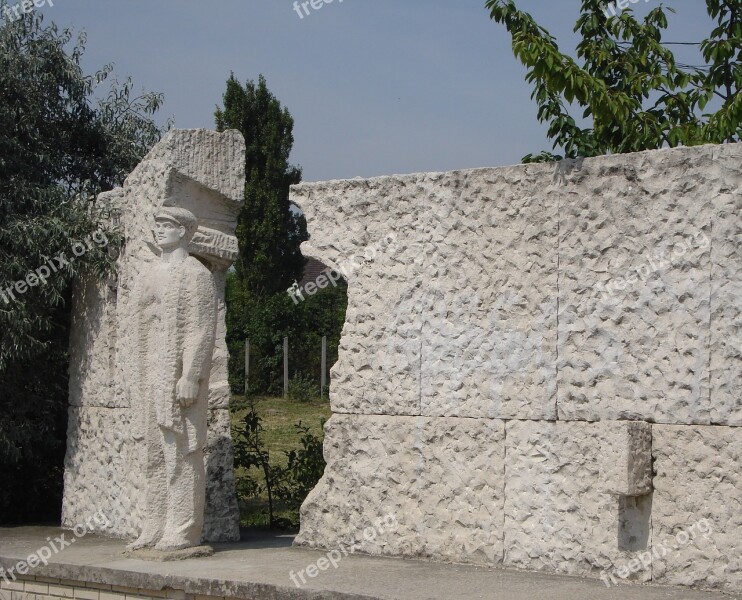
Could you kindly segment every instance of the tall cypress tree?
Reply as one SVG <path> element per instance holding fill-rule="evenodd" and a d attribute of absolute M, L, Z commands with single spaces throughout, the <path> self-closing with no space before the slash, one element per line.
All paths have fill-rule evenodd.
<path fill-rule="evenodd" d="M 289 199 L 289 186 L 301 182 L 301 169 L 289 164 L 289 157 L 293 144 L 293 118 L 268 89 L 265 78 L 261 75 L 257 84 L 250 80 L 243 87 L 231 74 L 223 98 L 224 108 L 215 111 L 217 130 L 236 129 L 243 133 L 247 145 L 245 205 L 238 219 L 237 235 L 240 245 L 240 258 L 236 266 L 239 279 L 245 291 L 261 296 L 284 291 L 302 274 L 305 263 L 300 251 L 300 243 L 308 238 L 304 216 L 292 209 Z"/>
<path fill-rule="evenodd" d="M 300 251 L 300 244 L 308 238 L 305 217 L 290 204 L 288 187 L 301 181 L 301 170 L 288 162 L 293 143 L 293 118 L 269 90 L 264 77 L 260 76 L 258 82 L 249 81 L 243 86 L 231 75 L 228 81 L 222 107 L 215 114 L 217 130 L 236 129 L 244 135 L 246 143 L 246 177 L 245 204 L 238 218 L 237 235 L 240 247 L 240 256 L 228 281 L 227 292 L 227 339 L 230 352 L 230 379 L 236 392 L 243 389 L 244 340 L 250 338 L 252 355 L 251 390 L 258 392 L 279 392 L 281 383 L 280 379 L 283 336 L 291 336 L 292 347 L 298 347 L 306 330 L 302 325 L 302 310 L 297 310 L 286 291 L 294 281 L 301 278 L 306 261 Z"/>

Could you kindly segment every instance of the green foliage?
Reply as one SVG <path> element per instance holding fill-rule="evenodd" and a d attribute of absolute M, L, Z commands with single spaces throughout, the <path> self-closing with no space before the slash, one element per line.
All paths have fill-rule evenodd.
<path fill-rule="evenodd" d="M 316 486 L 323 475 L 326 464 L 323 453 L 323 439 L 313 434 L 308 427 L 299 422 L 295 427 L 300 438 L 300 449 L 286 452 L 287 462 L 280 485 L 277 489 L 277 496 L 292 513 L 292 525 L 299 526 L 299 511 L 302 504 L 308 495 Z M 323 418 L 320 425 L 324 428 L 325 422 Z"/>
<path fill-rule="evenodd" d="M 327 335 L 327 362 L 328 368 L 337 362 L 340 339 L 345 319 L 348 301 L 346 282 L 340 281 L 336 287 L 330 286 L 296 305 L 292 302 L 293 309 L 297 319 L 297 326 L 290 334 L 289 364 L 292 377 L 313 381 L 315 389 L 319 392 L 321 365 L 321 344 L 323 335 Z"/>
<path fill-rule="evenodd" d="M 133 98 L 131 81 L 119 86 L 115 81 L 107 98 L 94 100 L 94 91 L 111 73 L 110 66 L 89 77 L 80 68 L 86 38 L 80 35 L 73 44 L 71 30 L 59 31 L 54 25 L 44 26 L 40 15 L 25 15 L 21 20 L 0 25 L 0 291 L 4 291 L 61 253 L 70 258 L 72 245 L 102 230 L 109 242 L 107 247 L 96 246 L 49 277 L 44 285 L 36 285 L 23 294 L 0 296 L 0 380 L 3 390 L 0 400 L 0 465 L 4 478 L 0 491 L 0 522 L 58 519 L 61 503 L 62 465 L 66 430 L 68 345 L 70 310 L 70 282 L 82 273 L 101 275 L 109 269 L 120 236 L 105 225 L 109 217 L 93 202 L 96 194 L 119 184 L 161 134 L 149 116 L 158 108 L 162 98 L 155 93 Z"/>
<path fill-rule="evenodd" d="M 215 112 L 217 130 L 238 129 L 244 136 L 247 144 L 245 205 L 239 217 L 237 232 L 241 256 L 227 282 L 227 340 L 230 351 L 230 382 L 235 393 L 244 391 L 244 363 L 245 339 L 251 340 L 250 394 L 281 394 L 283 383 L 283 338 L 290 337 L 290 367 L 292 376 L 305 376 L 319 382 L 321 337 L 328 335 L 328 363 L 334 364 L 347 302 L 347 286 L 343 284 L 318 294 L 296 306 L 286 291 L 293 282 L 302 278 L 305 261 L 300 251 L 300 244 L 308 239 L 305 218 L 289 202 L 289 187 L 301 180 L 301 169 L 288 164 L 293 142 L 293 118 L 268 89 L 262 75 L 257 82 L 249 81 L 243 86 L 231 75 L 223 99 L 224 108 Z"/>
<path fill-rule="evenodd" d="M 316 383 L 316 379 L 299 375 L 289 381 L 288 392 L 289 400 L 307 403 L 319 397 L 319 388 Z"/>
<path fill-rule="evenodd" d="M 293 144 L 293 118 L 268 89 L 265 80 L 261 75 L 257 84 L 249 80 L 244 87 L 232 75 L 227 82 L 227 89 L 223 98 L 224 108 L 215 111 L 217 130 L 236 129 L 242 133 L 247 144 L 245 205 L 238 219 L 237 237 L 240 243 L 240 257 L 236 267 L 242 286 L 249 292 L 261 296 L 284 291 L 295 278 L 300 278 L 305 262 L 300 251 L 300 244 L 307 239 L 306 222 L 303 216 L 292 210 L 289 198 L 289 186 L 301 182 L 301 170 L 289 164 L 288 160 Z"/>
<path fill-rule="evenodd" d="M 255 405 L 251 404 L 250 410 L 233 434 L 234 442 L 235 466 L 243 471 L 238 471 L 237 491 L 240 499 L 249 500 L 265 494 L 268 500 L 268 520 L 270 528 L 295 528 L 299 522 L 299 510 L 304 500 L 322 476 L 325 466 L 322 440 L 299 422 L 295 427 L 300 438 L 300 449 L 285 452 L 287 460 L 286 466 L 271 461 L 270 453 L 266 448 L 262 419 L 257 413 Z M 289 510 L 290 518 L 277 518 L 279 504 L 282 509 Z M 261 473 L 260 478 L 253 477 L 250 470 L 256 468 Z"/>
<path fill-rule="evenodd" d="M 347 284 L 342 280 L 336 287 L 330 286 L 296 305 L 286 291 L 263 298 L 245 291 L 240 285 L 237 274 L 230 272 L 227 282 L 227 324 L 230 355 L 230 382 L 234 391 L 240 394 L 244 389 L 244 365 L 245 339 L 249 337 L 251 346 L 250 391 L 253 395 L 264 393 L 278 395 L 283 394 L 283 338 L 289 337 L 289 365 L 291 378 L 301 377 L 312 380 L 317 387 L 320 381 L 322 336 L 327 335 L 327 365 L 337 362 L 339 342 L 347 307 Z"/>
<path fill-rule="evenodd" d="M 234 436 L 234 462 L 236 468 L 242 468 L 246 471 L 257 467 L 262 473 L 262 481 L 253 478 L 247 473 L 238 478 L 237 486 L 238 496 L 247 498 L 260 495 L 265 492 L 268 497 L 269 523 L 271 528 L 277 526 L 275 518 L 274 500 L 275 488 L 283 473 L 282 467 L 270 464 L 270 456 L 263 439 L 264 429 L 262 425 L 262 420 L 257 413 L 253 403 L 250 410 L 244 418 L 241 428 L 237 429 Z"/>
<path fill-rule="evenodd" d="M 631 152 L 670 146 L 739 141 L 742 135 L 742 97 L 738 93 L 742 83 L 742 0 L 706 0 L 708 13 L 718 25 L 699 46 L 708 67 L 698 68 L 681 65 L 661 37 L 668 26 L 667 12 L 672 10 L 660 5 L 639 22 L 629 8 L 613 16 L 606 14 L 606 0 L 584 0 L 575 30 L 581 37 L 575 58 L 560 51 L 556 40 L 528 14 L 518 9 L 514 0 L 488 0 L 486 4 L 493 20 L 504 25 L 511 36 L 514 55 L 528 68 L 527 81 L 535 87 L 532 96 L 538 104 L 538 120 L 549 124 L 548 133 L 554 148 L 561 148 L 567 158 Z M 559 155 L 543 152 L 525 157 L 525 163 L 561 159 Z M 580 127 L 570 112 L 572 108 L 581 109 L 583 118 L 591 118 L 591 127 Z M 713 113 L 703 113 L 715 97 L 720 107 Z"/>

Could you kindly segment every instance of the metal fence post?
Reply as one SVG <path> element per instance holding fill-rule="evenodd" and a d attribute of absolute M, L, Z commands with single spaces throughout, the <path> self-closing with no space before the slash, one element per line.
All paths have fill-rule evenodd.
<path fill-rule="evenodd" d="M 246 339 L 245 344 L 245 396 L 248 397 L 249 388 L 249 384 L 250 350 L 250 341 Z"/>
<path fill-rule="evenodd" d="M 322 339 L 321 364 L 321 392 L 320 397 L 323 398 L 326 385 L 326 376 L 327 368 L 326 364 L 327 356 L 327 336 L 323 336 Z"/>
<path fill-rule="evenodd" d="M 284 354 L 284 398 L 288 397 L 289 374 L 288 359 L 288 337 L 284 337 L 284 342 L 283 346 Z"/>

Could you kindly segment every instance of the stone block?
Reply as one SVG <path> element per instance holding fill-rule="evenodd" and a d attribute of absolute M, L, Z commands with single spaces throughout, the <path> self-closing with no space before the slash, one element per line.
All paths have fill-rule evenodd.
<path fill-rule="evenodd" d="M 509 421 L 506 425 L 504 564 L 509 567 L 569 574 L 598 576 L 603 571 L 612 572 L 651 550 L 649 515 L 647 503 L 632 511 L 617 498 L 599 489 L 601 453 L 606 451 L 602 437 L 602 428 L 596 424 L 576 422 Z M 651 567 L 633 572 L 630 577 L 638 581 L 648 581 L 651 577 Z"/>
<path fill-rule="evenodd" d="M 86 581 L 84 584 L 84 587 L 104 591 L 110 591 L 113 587 L 109 584 L 102 583 Z"/>
<path fill-rule="evenodd" d="M 25 588 L 25 584 L 23 580 L 2 580 L 0 583 L 0 588 L 11 591 L 23 591 Z"/>
<path fill-rule="evenodd" d="M 100 590 L 80 587 L 79 586 L 74 588 L 74 596 L 75 600 L 99 600 L 100 596 Z"/>
<path fill-rule="evenodd" d="M 139 593 L 143 595 L 149 596 L 153 598 L 165 598 L 169 597 L 168 592 L 173 590 L 166 589 L 164 590 L 154 590 L 142 588 L 139 588 Z"/>
<path fill-rule="evenodd" d="M 206 490 L 206 515 L 204 525 L 204 539 L 214 542 L 226 542 L 240 540 L 239 523 L 234 517 L 239 511 L 234 491 L 236 486 L 233 464 L 233 447 L 231 435 L 231 418 L 229 409 L 209 410 L 208 421 L 208 437 L 205 458 L 207 479 Z"/>
<path fill-rule="evenodd" d="M 415 416 L 421 413 L 420 405 L 422 325 L 414 313 L 399 315 L 398 307 L 413 307 L 417 299 L 414 284 L 408 290 L 394 283 L 373 282 L 374 274 L 360 271 L 350 279 L 348 291 L 349 303 L 353 308 L 348 310 L 338 353 L 338 361 L 331 369 L 330 398 L 333 412 L 343 413 L 401 415 Z M 385 265 L 392 257 L 378 256 L 376 261 Z"/>
<path fill-rule="evenodd" d="M 62 526 L 71 529 L 80 524 L 85 524 L 100 510 L 111 525 L 105 528 L 106 520 L 92 521 L 93 529 L 96 533 L 125 537 L 134 536 L 138 513 L 131 499 L 131 493 L 139 489 L 137 480 L 130 470 L 136 450 L 130 427 L 130 413 L 125 409 L 112 409 L 86 406 L 79 407 L 71 406 L 68 411 L 68 433 L 67 452 L 65 460 L 65 499 L 62 510 Z"/>
<path fill-rule="evenodd" d="M 41 595 L 41 596 L 49 594 L 49 585 L 45 583 L 41 583 L 34 581 L 28 581 L 25 585 L 25 590 L 27 593 L 31 593 Z"/>
<path fill-rule="evenodd" d="M 556 415 L 556 310 L 558 254 L 557 247 L 558 204 L 555 197 L 542 189 L 537 182 L 545 167 L 534 169 L 474 170 L 444 174 L 427 194 L 429 206 L 426 224 L 432 233 L 424 259 L 425 293 L 422 315 L 423 330 L 421 403 L 423 415 L 511 419 L 554 419 Z"/>
<path fill-rule="evenodd" d="M 601 491 L 618 496 L 642 496 L 652 492 L 652 425 L 644 422 L 609 421 L 596 424 L 595 428 L 600 448 L 599 459 L 599 484 Z"/>
<path fill-rule="evenodd" d="M 301 528 L 296 544 L 320 548 L 354 550 L 370 554 L 436 558 L 460 562 L 499 564 L 502 559 L 502 510 L 504 499 L 503 461 L 505 456 L 503 421 L 448 418 L 334 415 L 326 425 L 325 454 L 327 465 L 324 476 L 303 505 Z"/>
<path fill-rule="evenodd" d="M 242 135 L 237 130 L 230 130 L 220 133 L 205 129 L 174 129 L 158 144 L 149 153 L 144 160 L 151 162 L 164 162 L 171 171 L 167 184 L 170 191 L 184 179 L 191 180 L 191 185 L 195 184 L 219 194 L 225 201 L 222 206 L 213 206 L 209 215 L 209 220 L 214 223 L 224 220 L 230 221 L 233 217 L 232 204 L 242 204 L 244 195 L 244 179 L 245 143 Z"/>
<path fill-rule="evenodd" d="M 332 411 L 351 414 L 450 416 L 478 418 L 556 418 L 556 354 L 557 202 L 544 198 L 539 178 L 551 168 L 542 165 L 525 169 L 477 170 L 298 185 L 292 188 L 292 199 L 300 205 L 313 225 L 312 242 L 304 245 L 303 252 L 343 271 L 340 265 L 358 263 L 349 273 L 349 306 L 331 389 Z"/>
<path fill-rule="evenodd" d="M 723 168 L 718 168 L 718 191 L 713 197 L 715 216 L 711 234 L 711 260 L 712 264 L 711 295 L 710 369 L 711 401 L 711 422 L 715 424 L 742 426 L 742 218 L 742 167 L 739 158 L 735 164 L 729 165 L 727 160 L 722 162 Z"/>
<path fill-rule="evenodd" d="M 416 318 L 395 315 L 400 304 L 413 307 L 422 282 L 423 241 L 428 237 L 423 225 L 425 206 L 415 200 L 412 192 L 417 182 L 383 178 L 369 182 L 355 180 L 294 186 L 291 198 L 315 217 L 318 226 L 302 249 L 305 255 L 315 257 L 345 276 L 348 282 L 349 307 L 340 345 L 338 362 L 332 368 L 330 397 L 333 411 L 338 413 L 420 415 L 420 324 Z"/>
<path fill-rule="evenodd" d="M 49 584 L 49 594 L 54 597 L 63 598 L 74 598 L 74 589 L 68 586 L 59 584 Z M 101 600 L 116 600 L 112 598 L 108 598 L 104 599 L 101 593 Z"/>
<path fill-rule="evenodd" d="M 209 406 L 210 410 L 228 410 L 229 408 L 231 396 L 231 390 L 228 382 L 224 381 L 218 385 L 210 386 L 209 395 Z"/>
<path fill-rule="evenodd" d="M 560 208 L 559 340 L 558 344 L 559 418 L 567 420 L 647 420 L 664 423 L 710 423 L 708 355 L 711 281 L 711 238 L 715 215 L 712 199 L 719 189 L 719 170 L 739 163 L 740 149 L 709 147 L 680 149 L 587 159 L 566 188 L 570 191 Z"/>
<path fill-rule="evenodd" d="M 742 428 L 714 426 L 681 426 L 655 425 L 654 430 L 653 453 L 655 461 L 654 502 L 652 522 L 658 557 L 654 561 L 654 581 L 663 584 L 717 588 L 732 592 L 742 592 L 742 473 L 739 468 L 742 463 Z"/>
<path fill-rule="evenodd" d="M 121 592 L 105 591 L 101 591 L 100 594 L 99 600 L 125 600 L 126 594 Z"/>

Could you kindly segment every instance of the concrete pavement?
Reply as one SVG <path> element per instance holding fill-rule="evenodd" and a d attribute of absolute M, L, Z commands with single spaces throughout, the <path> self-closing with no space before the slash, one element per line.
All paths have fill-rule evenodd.
<path fill-rule="evenodd" d="M 47 566 L 41 565 L 31 570 L 30 575 L 157 590 L 169 588 L 195 594 L 256 600 L 270 599 L 357 600 L 532 600 L 544 598 L 552 600 L 723 600 L 742 597 L 717 592 L 626 584 L 608 587 L 599 580 L 516 571 L 346 554 L 340 549 L 333 553 L 293 548 L 291 535 L 249 534 L 247 540 L 237 544 L 215 545 L 215 556 L 174 563 L 147 562 L 123 557 L 124 543 L 91 535 L 79 538 L 53 556 Z M 65 533 L 65 541 L 75 538 L 74 534 L 51 528 L 25 527 L 0 529 L 0 566 L 6 571 Z"/>

